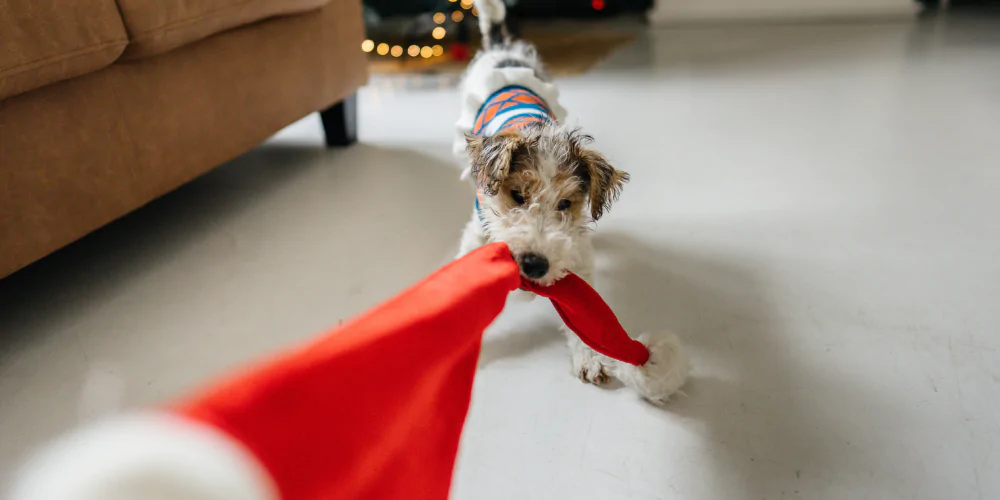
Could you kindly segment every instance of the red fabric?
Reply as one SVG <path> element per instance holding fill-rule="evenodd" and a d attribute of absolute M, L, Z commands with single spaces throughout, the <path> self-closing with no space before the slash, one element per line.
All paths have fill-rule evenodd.
<path fill-rule="evenodd" d="M 629 339 L 606 304 L 584 281 L 572 275 L 545 289 L 523 282 L 506 245 L 498 242 L 479 249 L 454 262 L 384 304 L 301 348 L 237 375 L 174 408 L 181 415 L 210 424 L 242 443 L 270 474 L 282 500 L 328 500 L 447 499 L 459 440 L 470 402 L 472 385 L 484 330 L 502 310 L 508 293 L 522 285 L 551 299 L 565 321 L 597 351 L 638 364 L 642 345 Z"/>
<path fill-rule="evenodd" d="M 454 43 L 452 46 L 450 51 L 452 60 L 459 62 L 464 62 L 469 60 L 469 48 L 467 45 L 460 43 Z"/>
<path fill-rule="evenodd" d="M 575 274 L 570 273 L 549 287 L 542 287 L 525 280 L 522 287 L 541 296 L 549 298 L 564 322 L 587 345 L 596 351 L 612 358 L 637 366 L 645 364 L 649 356 L 648 350 L 644 344 L 630 338 L 611 309 L 591 286 Z"/>
<path fill-rule="evenodd" d="M 483 331 L 502 310 L 508 293 L 520 285 L 519 272 L 505 244 L 486 246 L 450 264 L 403 293 L 308 345 L 224 382 L 178 408 L 182 415 L 213 425 L 243 443 L 257 457 L 273 479 L 283 500 L 330 500 L 447 499 L 460 435 L 470 402 L 471 392 Z"/>

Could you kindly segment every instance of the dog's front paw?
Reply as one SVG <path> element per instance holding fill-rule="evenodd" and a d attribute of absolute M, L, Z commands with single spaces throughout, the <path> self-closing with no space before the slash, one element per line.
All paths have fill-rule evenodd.
<path fill-rule="evenodd" d="M 604 364 L 596 353 L 590 352 L 578 352 L 573 354 L 573 374 L 578 377 L 581 381 L 590 383 L 600 386 L 608 383 L 610 379 L 611 367 Z"/>

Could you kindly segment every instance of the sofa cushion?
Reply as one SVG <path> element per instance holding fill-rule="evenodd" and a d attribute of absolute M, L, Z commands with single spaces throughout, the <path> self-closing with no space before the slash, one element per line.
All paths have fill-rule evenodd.
<path fill-rule="evenodd" d="M 348 96 L 366 81 L 367 59 L 357 48 L 364 36 L 360 0 L 336 1 L 313 13 L 279 18 L 231 31 L 159 56 L 119 65 L 0 101 L 0 278 L 249 150 L 289 124 Z M 263 176 L 259 182 L 289 178 L 287 169 L 276 177 Z"/>
<path fill-rule="evenodd" d="M 156 55 L 224 31 L 271 17 L 305 12 L 318 9 L 331 0 L 119 0 L 118 2 L 131 43 L 126 49 L 124 57 L 132 59 Z"/>
<path fill-rule="evenodd" d="M 114 0 L 76 0 L 72 1 L 2 0 L 0 4 L 0 99 L 25 92 L 45 85 L 91 72 L 111 64 L 119 57 L 127 43 L 127 36 Z"/>

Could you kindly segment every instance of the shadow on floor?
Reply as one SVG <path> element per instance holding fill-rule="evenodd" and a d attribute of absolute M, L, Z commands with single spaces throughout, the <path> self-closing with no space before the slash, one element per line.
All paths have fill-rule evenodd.
<path fill-rule="evenodd" d="M 810 402 L 827 394 L 846 394 L 871 406 L 887 405 L 866 387 L 856 387 L 830 377 L 831 370 L 800 363 L 795 338 L 777 312 L 784 309 L 769 297 L 766 277 L 733 257 L 685 251 L 682 247 L 658 248 L 624 233 L 604 232 L 594 239 L 599 259 L 598 286 L 628 331 L 674 330 L 684 338 L 696 367 L 685 389 L 688 397 L 681 397 L 669 404 L 665 410 L 691 422 L 711 444 L 715 471 L 707 475 L 719 478 L 720 487 L 714 498 L 731 498 L 734 491 L 744 492 L 739 498 L 799 498 L 799 483 L 811 492 L 824 491 L 843 470 L 852 466 L 851 432 L 849 423 L 830 418 L 821 407 Z"/>
<path fill-rule="evenodd" d="M 328 150 L 314 145 L 288 145 L 269 143 L 217 168 L 7 278 L 0 280 L 0 375 L 3 371 L 3 358 L 15 352 L 17 344 L 41 341 L 75 319 L 74 315 L 93 308 L 124 292 L 124 284 L 145 273 L 155 272 L 187 252 L 204 251 L 203 242 L 224 233 L 235 248 L 238 237 L 232 234 L 233 220 L 260 217 L 262 231 L 272 231 L 266 200 L 280 196 L 304 196 L 294 208 L 315 221 L 309 221 L 347 239 L 378 238 L 380 233 L 399 233 L 398 226 L 408 226 L 412 220 L 443 221 L 427 230 L 429 238 L 452 237 L 456 241 L 468 213 L 455 208 L 468 206 L 471 193 L 459 185 L 457 168 L 435 157 L 414 151 L 361 144 L 345 149 Z M 335 197 L 343 200 L 336 207 L 349 207 L 349 213 L 331 213 L 321 199 Z M 350 216 L 367 212 L 371 220 L 359 225 Z M 355 250 L 366 248 L 363 241 Z"/>
<path fill-rule="evenodd" d="M 480 354 L 479 363 L 480 369 L 498 360 L 509 358 L 517 358 L 552 344 L 566 343 L 559 330 L 559 324 L 555 321 L 546 321 L 541 324 L 524 325 L 519 328 L 506 330 L 497 335 L 488 334 L 484 339 Z M 566 355 L 568 360 L 569 351 Z"/>

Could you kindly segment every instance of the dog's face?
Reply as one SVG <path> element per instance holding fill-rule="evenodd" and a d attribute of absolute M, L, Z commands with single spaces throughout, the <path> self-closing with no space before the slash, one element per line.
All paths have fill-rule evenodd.
<path fill-rule="evenodd" d="M 598 220 L 616 199 L 628 177 L 627 173 L 615 169 L 598 153 L 586 147 L 591 137 L 552 124 L 505 132 L 484 138 L 469 135 L 467 139 L 472 168 L 482 193 L 481 211 L 491 240 L 507 242 L 524 276 L 543 285 L 548 285 L 564 276 L 567 270 L 579 264 L 580 257 L 575 243 L 589 231 L 589 222 Z"/>

